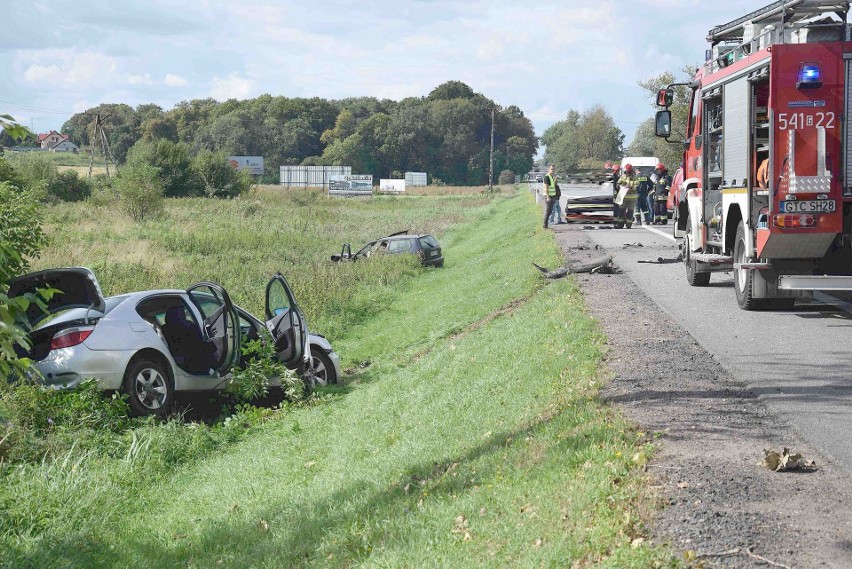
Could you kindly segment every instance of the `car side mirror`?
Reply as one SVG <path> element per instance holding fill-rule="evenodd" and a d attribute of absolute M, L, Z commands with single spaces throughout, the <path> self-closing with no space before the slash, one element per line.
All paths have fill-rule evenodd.
<path fill-rule="evenodd" d="M 667 110 L 661 110 L 656 113 L 655 120 L 655 135 L 658 137 L 668 138 L 671 134 L 671 111 Z"/>

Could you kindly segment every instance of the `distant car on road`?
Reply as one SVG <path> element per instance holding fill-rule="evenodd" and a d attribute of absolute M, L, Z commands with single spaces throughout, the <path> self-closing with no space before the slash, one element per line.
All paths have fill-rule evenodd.
<path fill-rule="evenodd" d="M 176 391 L 218 390 L 225 387 L 233 369 L 243 364 L 241 348 L 244 340 L 263 339 L 273 342 L 279 361 L 299 374 L 310 384 L 336 383 L 340 375 L 339 358 L 325 338 L 308 332 L 306 321 L 285 278 L 279 272 L 268 282 L 266 288 L 266 319 L 262 321 L 232 303 L 226 290 L 216 283 L 200 282 L 184 290 L 151 290 L 129 293 L 105 298 L 92 271 L 86 268 L 56 268 L 25 275 L 9 282 L 9 297 L 17 297 L 46 287 L 62 291 L 53 296 L 44 310 L 33 304 L 28 311 L 31 347 L 27 350 L 16 346 L 19 357 L 30 357 L 45 386 L 72 389 L 88 378 L 94 378 L 102 388 L 126 392 L 131 410 L 137 415 L 165 415 Z"/>
<path fill-rule="evenodd" d="M 352 255 L 350 243 L 343 244 L 340 254 L 331 255 L 331 260 L 337 263 L 345 261 L 354 261 L 367 258 L 377 254 L 416 254 L 420 259 L 423 266 L 443 267 L 444 263 L 441 246 L 431 234 L 408 234 L 407 231 L 402 231 L 369 242 Z"/>

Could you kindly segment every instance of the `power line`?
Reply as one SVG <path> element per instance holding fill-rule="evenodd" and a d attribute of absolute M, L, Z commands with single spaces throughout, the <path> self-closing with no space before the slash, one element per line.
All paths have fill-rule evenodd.
<path fill-rule="evenodd" d="M 11 105 L 28 111 L 35 112 L 39 112 L 52 114 L 56 114 L 68 116 L 75 114 L 75 113 L 66 111 L 62 111 L 50 109 L 46 109 L 29 105 L 14 102 L 0 99 L 0 103 Z"/>

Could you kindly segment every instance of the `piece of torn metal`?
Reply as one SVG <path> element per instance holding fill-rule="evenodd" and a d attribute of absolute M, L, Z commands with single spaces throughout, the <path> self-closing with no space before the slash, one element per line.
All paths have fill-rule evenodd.
<path fill-rule="evenodd" d="M 545 268 L 533 263 L 536 268 L 544 274 L 545 278 L 552 279 L 562 278 L 569 274 L 586 273 L 595 273 L 610 274 L 615 273 L 617 269 L 612 262 L 612 257 L 606 257 L 606 258 L 584 263 L 567 266 L 552 270 Z"/>

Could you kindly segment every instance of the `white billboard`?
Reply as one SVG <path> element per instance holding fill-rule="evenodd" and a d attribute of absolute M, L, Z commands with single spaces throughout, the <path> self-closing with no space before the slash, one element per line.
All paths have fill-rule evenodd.
<path fill-rule="evenodd" d="M 406 181 L 403 179 L 380 179 L 379 190 L 380 192 L 395 193 L 400 193 L 405 192 L 406 185 Z"/>
<path fill-rule="evenodd" d="M 260 176 L 264 174 L 264 158 L 261 156 L 229 156 L 228 160 L 231 167 L 237 170 L 248 170 L 250 174 Z"/>
<path fill-rule="evenodd" d="M 329 195 L 355 196 L 368 195 L 372 195 L 373 187 L 373 175 L 331 175 L 329 178 Z"/>

